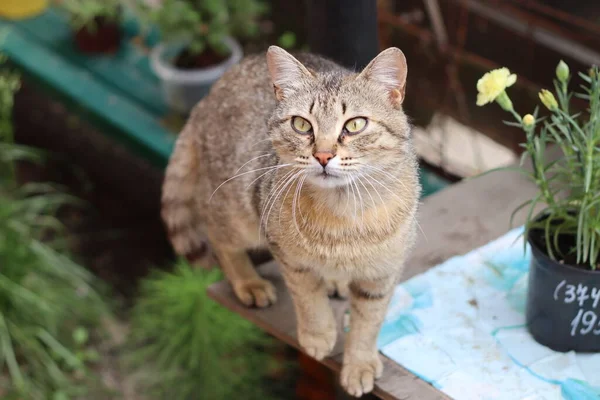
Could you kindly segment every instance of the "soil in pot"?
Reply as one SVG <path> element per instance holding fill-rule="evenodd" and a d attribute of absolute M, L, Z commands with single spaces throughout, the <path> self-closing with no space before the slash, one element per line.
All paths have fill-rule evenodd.
<path fill-rule="evenodd" d="M 532 249 L 532 253 L 526 311 L 527 325 L 530 332 L 537 342 L 557 351 L 600 352 L 600 271 L 591 270 L 588 265 L 577 265 L 573 251 L 576 239 L 571 235 L 561 235 L 558 240 L 559 249 L 551 249 L 560 261 L 555 261 L 549 257 L 543 230 L 536 229 L 529 232 L 528 239 Z"/>
<path fill-rule="evenodd" d="M 576 238 L 574 235 L 560 234 L 558 237 L 558 248 L 554 248 L 554 243 L 552 243 L 552 252 L 560 264 L 568 265 L 575 268 L 584 270 L 591 271 L 589 263 L 577 263 L 576 244 Z M 530 232 L 529 239 L 537 248 L 549 257 L 550 252 L 548 249 L 545 235 L 545 231 L 538 229 L 532 229 Z"/>
<path fill-rule="evenodd" d="M 95 29 L 91 29 L 85 26 L 79 29 L 75 34 L 75 43 L 77 47 L 81 52 L 91 54 L 109 54 L 114 53 L 119 49 L 122 36 L 121 28 L 118 21 L 114 21 L 101 16 L 95 19 Z"/>
<path fill-rule="evenodd" d="M 217 65 L 223 62 L 229 58 L 229 53 L 222 54 L 209 47 L 206 50 L 199 54 L 192 53 L 189 49 L 185 49 L 176 57 L 174 65 L 178 68 L 185 70 L 202 69 Z"/>

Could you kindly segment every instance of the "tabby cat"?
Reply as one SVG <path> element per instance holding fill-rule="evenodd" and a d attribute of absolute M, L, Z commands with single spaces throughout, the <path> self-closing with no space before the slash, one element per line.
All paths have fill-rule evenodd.
<path fill-rule="evenodd" d="M 394 287 L 403 269 L 403 264 L 415 240 L 416 214 L 420 192 L 417 161 L 411 138 L 410 125 L 402 109 L 407 73 L 406 58 L 398 48 L 390 48 L 382 52 L 360 73 L 355 73 L 316 55 L 298 54 L 296 58 L 279 47 L 271 46 L 265 56 L 250 56 L 228 71 L 213 87 L 209 95 L 196 106 L 179 137 L 167 170 L 163 188 L 162 213 L 175 251 L 201 264 L 208 261 L 208 250 L 203 241 L 205 236 L 240 301 L 247 306 L 265 307 L 277 301 L 274 286 L 257 274 L 247 254 L 248 249 L 268 248 L 278 262 L 295 306 L 299 343 L 309 355 L 319 360 L 330 354 L 336 340 L 336 322 L 328 301 L 328 293 L 351 298 L 351 328 L 346 338 L 341 383 L 348 393 L 357 397 L 371 391 L 383 368 L 376 347 L 376 340 Z"/>

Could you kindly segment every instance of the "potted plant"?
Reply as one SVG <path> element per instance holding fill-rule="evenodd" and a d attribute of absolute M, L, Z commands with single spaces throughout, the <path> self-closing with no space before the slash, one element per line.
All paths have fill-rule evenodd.
<path fill-rule="evenodd" d="M 205 96 L 213 83 L 231 66 L 242 59 L 242 49 L 234 37 L 240 38 L 254 35 L 258 30 L 257 19 L 267 9 L 260 0 L 163 0 L 158 6 L 142 6 L 143 14 L 148 16 L 149 21 L 157 26 L 161 36 L 161 41 L 153 50 L 151 56 L 152 67 L 161 80 L 166 100 L 174 110 L 184 113 L 188 113 L 200 99 Z"/>
<path fill-rule="evenodd" d="M 535 197 L 522 204 L 517 211 L 528 207 L 528 213 L 525 224 L 525 234 L 532 251 L 526 314 L 528 328 L 533 337 L 540 343 L 558 351 L 596 352 L 600 350 L 600 234 L 600 70 L 595 66 L 587 74 L 579 73 L 583 83 L 581 93 L 571 93 L 568 88 L 571 77 L 568 65 L 561 61 L 556 68 L 555 94 L 545 89 L 539 93 L 540 100 L 550 113 L 546 118 L 537 118 L 537 108 L 534 113 L 522 116 L 516 112 L 505 89 L 516 81 L 516 76 L 503 68 L 486 73 L 478 82 L 478 106 L 495 101 L 517 120 L 508 124 L 522 129 L 525 133 L 524 152 L 519 170 L 528 176 L 539 188 Z M 584 112 L 574 112 L 571 102 L 573 95 L 588 104 Z M 523 160 L 530 157 L 532 169 L 523 169 Z M 550 158 L 550 149 L 557 149 L 559 158 Z M 534 213 L 538 206 L 542 208 L 540 213 Z"/>
<path fill-rule="evenodd" d="M 77 48 L 83 53 L 96 54 L 106 54 L 114 53 L 119 49 L 122 37 L 121 22 L 122 10 L 120 0 L 62 0 L 57 4 L 68 13 L 74 33 L 74 41 Z"/>

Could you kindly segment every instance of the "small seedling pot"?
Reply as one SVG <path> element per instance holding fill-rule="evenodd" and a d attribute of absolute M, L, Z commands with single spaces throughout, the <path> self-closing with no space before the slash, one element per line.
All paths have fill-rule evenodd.
<path fill-rule="evenodd" d="M 238 42 L 230 38 L 226 38 L 225 43 L 230 50 L 230 54 L 228 58 L 217 64 L 207 68 L 182 70 L 174 66 L 174 60 L 187 46 L 186 42 L 172 43 L 161 43 L 153 48 L 151 55 L 151 64 L 154 71 L 161 81 L 163 93 L 167 102 L 172 109 L 186 115 L 209 91 L 212 84 L 218 80 L 226 70 L 241 60 L 243 55 L 242 49 Z"/>
<path fill-rule="evenodd" d="M 532 250 L 526 310 L 526 317 L 528 330 L 537 342 L 556 351 L 596 352 L 600 351 L 600 272 L 576 266 L 560 263 L 550 258 L 543 246 L 544 240 L 544 232 L 540 230 L 530 230 L 527 238 Z"/>
<path fill-rule="evenodd" d="M 95 22 L 95 30 L 84 26 L 74 33 L 75 44 L 78 50 L 84 53 L 91 54 L 111 54 L 117 52 L 120 46 L 122 35 L 121 27 L 117 21 L 110 21 L 103 17 L 98 17 Z"/>

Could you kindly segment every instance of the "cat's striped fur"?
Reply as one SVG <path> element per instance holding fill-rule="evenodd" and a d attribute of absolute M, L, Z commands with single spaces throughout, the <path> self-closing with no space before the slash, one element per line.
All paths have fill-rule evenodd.
<path fill-rule="evenodd" d="M 351 330 L 346 340 L 342 384 L 350 394 L 359 396 L 371 390 L 382 369 L 376 347 L 376 340 L 394 285 L 402 272 L 404 261 L 415 240 L 415 218 L 420 192 L 417 163 L 410 135 L 410 127 L 402 108 L 406 77 L 406 64 L 402 52 L 394 48 L 384 51 L 359 75 L 322 58 L 308 54 L 293 57 L 280 48 L 271 47 L 267 56 L 251 56 L 227 72 L 196 107 L 180 136 L 167 170 L 163 193 L 163 216 L 176 252 L 200 263 L 208 251 L 201 238 L 208 237 L 212 248 L 240 301 L 249 306 L 265 307 L 277 300 L 272 284 L 258 276 L 245 251 L 266 246 L 278 261 L 295 305 L 300 343 L 310 356 L 321 359 L 331 351 L 336 340 L 335 321 L 326 294 L 349 295 L 351 304 Z M 361 116 L 368 122 L 363 132 L 353 135 L 344 128 L 347 121 Z M 292 128 L 292 118 L 299 116 L 312 125 L 312 131 L 301 135 Z M 324 153 L 330 159 L 324 168 L 316 158 Z"/>

